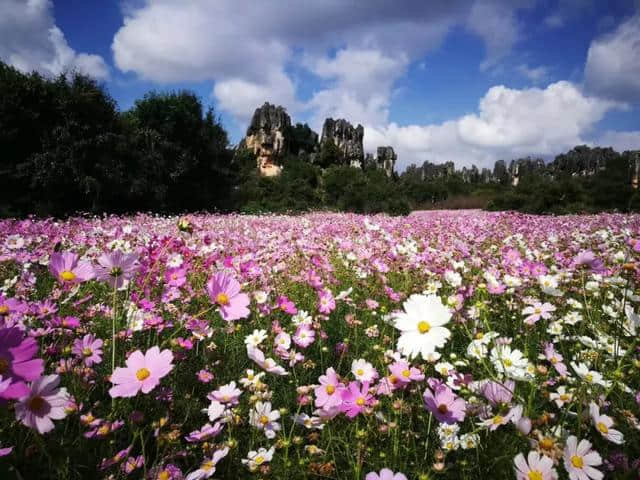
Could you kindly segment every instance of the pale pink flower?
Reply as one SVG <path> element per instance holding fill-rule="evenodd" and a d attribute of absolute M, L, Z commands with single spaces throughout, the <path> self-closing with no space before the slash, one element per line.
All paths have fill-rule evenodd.
<path fill-rule="evenodd" d="M 117 367 L 111 377 L 111 381 L 114 385 L 109 391 L 110 397 L 134 397 L 141 391 L 145 394 L 150 392 L 159 384 L 161 379 L 169 373 L 173 368 L 173 353 L 169 350 L 160 351 L 158 346 L 153 346 L 143 355 L 140 350 L 133 352 L 126 361 L 127 368 Z"/>
<path fill-rule="evenodd" d="M 58 388 L 61 378 L 57 375 L 45 375 L 34 381 L 29 386 L 30 390 L 28 394 L 20 399 L 15 408 L 15 414 L 17 419 L 27 426 L 36 430 L 42 434 L 53 430 L 54 426 L 53 420 L 59 420 L 65 418 L 67 414 L 65 408 L 70 403 L 70 397 L 67 392 L 66 388 Z"/>

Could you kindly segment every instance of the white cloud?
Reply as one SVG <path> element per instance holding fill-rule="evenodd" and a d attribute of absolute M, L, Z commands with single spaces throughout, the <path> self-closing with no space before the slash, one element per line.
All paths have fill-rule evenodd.
<path fill-rule="evenodd" d="M 622 23 L 615 31 L 592 41 L 588 52 L 584 75 L 585 75 L 585 86 L 589 91 L 602 96 L 622 101 L 635 102 L 640 102 L 640 13 Z"/>
<path fill-rule="evenodd" d="M 62 31 L 56 26 L 53 16 L 53 6 L 50 0 L 4 0 L 0 4 L 0 58 L 24 72 L 29 72 L 35 70 L 47 75 L 56 75 L 63 72 L 75 70 L 92 76 L 98 79 L 106 79 L 109 75 L 108 67 L 101 56 L 75 52 L 68 44 Z"/>
<path fill-rule="evenodd" d="M 478 7 L 467 0 L 451 0 L 444 2 L 369 0 L 364 4 L 332 0 L 313 2 L 289 1 L 257 2 L 249 0 L 192 0 L 185 2 L 170 0 L 144 0 L 135 4 L 125 4 L 124 24 L 114 37 L 112 48 L 116 65 L 121 71 L 132 71 L 147 79 L 159 82 L 195 81 L 210 80 L 215 83 L 213 94 L 222 107 L 241 119 L 247 119 L 255 107 L 265 101 L 283 101 L 296 96 L 293 82 L 284 78 L 290 64 L 299 60 L 324 82 L 307 105 L 315 122 L 322 115 L 350 116 L 352 121 L 385 122 L 394 82 L 404 73 L 409 62 L 419 59 L 441 43 L 452 27 L 462 25 L 481 36 L 487 46 L 487 63 L 493 65 L 507 53 L 518 37 L 513 10 L 527 3 L 510 0 L 477 0 Z M 482 26 L 482 13 L 497 16 L 501 19 L 489 19 L 491 31 Z M 261 99 L 246 112 L 241 111 L 255 98 L 263 94 L 268 97 Z M 292 110 L 300 106 L 290 103 L 284 105 Z M 233 91 L 238 91 L 239 99 L 234 98 Z"/>
<path fill-rule="evenodd" d="M 543 66 L 535 67 L 530 67 L 526 64 L 521 64 L 516 67 L 517 72 L 528 79 L 533 83 L 536 84 L 540 83 L 544 80 L 549 76 L 548 68 Z"/>
<path fill-rule="evenodd" d="M 610 146 L 614 148 L 614 150 L 621 152 L 628 150 L 640 150 L 640 131 L 606 131 L 595 140 L 594 144 L 605 147 Z"/>
<path fill-rule="evenodd" d="M 439 162 L 454 161 L 458 167 L 474 164 L 479 167 L 492 167 L 495 160 L 502 158 L 509 159 L 524 155 L 548 155 L 560 153 L 578 144 L 587 143 L 585 139 L 590 135 L 595 124 L 610 110 L 621 107 L 618 103 L 584 95 L 576 85 L 563 81 L 548 85 L 545 89 L 533 88 L 519 90 L 498 86 L 490 88 L 480 102 L 478 111 L 441 124 L 400 126 L 394 123 L 384 127 L 365 126 L 365 142 L 368 149 L 384 144 L 394 145 L 399 157 L 399 171 L 411 163 L 421 164 L 425 160 Z"/>

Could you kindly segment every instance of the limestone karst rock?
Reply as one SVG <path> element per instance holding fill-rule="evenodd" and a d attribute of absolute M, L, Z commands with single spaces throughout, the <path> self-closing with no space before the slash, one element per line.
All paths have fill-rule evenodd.
<path fill-rule="evenodd" d="M 397 158 L 396 154 L 392 146 L 379 146 L 377 149 L 377 159 L 376 157 L 377 168 L 383 169 L 388 176 L 392 176 Z"/>
<path fill-rule="evenodd" d="M 327 118 L 324 123 L 322 131 L 321 142 L 323 144 L 328 141 L 332 141 L 336 146 L 340 154 L 340 163 L 344 165 L 350 165 L 358 167 L 362 167 L 364 159 L 363 139 L 364 135 L 364 128 L 359 124 L 356 128 L 346 120 L 342 119 L 335 120 L 331 118 Z"/>
<path fill-rule="evenodd" d="M 266 102 L 255 110 L 244 140 L 244 146 L 257 155 L 257 166 L 261 174 L 265 176 L 275 176 L 281 172 L 281 168 L 278 164 L 278 159 L 283 157 L 288 151 L 287 140 L 284 133 L 291 127 L 291 119 L 284 108 Z"/>

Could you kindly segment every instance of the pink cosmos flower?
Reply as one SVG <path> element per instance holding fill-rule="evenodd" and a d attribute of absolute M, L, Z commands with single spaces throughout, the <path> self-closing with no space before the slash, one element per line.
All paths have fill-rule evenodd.
<path fill-rule="evenodd" d="M 600 480 L 604 477 L 603 473 L 594 467 L 598 466 L 602 464 L 602 459 L 598 452 L 591 449 L 591 444 L 587 439 L 582 439 L 579 443 L 576 436 L 570 435 L 567 440 L 564 451 L 564 466 L 569 475 L 570 480 Z"/>
<path fill-rule="evenodd" d="M 324 314 L 328 314 L 332 312 L 336 307 L 335 300 L 331 291 L 327 290 L 323 290 L 323 291 L 319 293 L 318 308 L 319 312 Z"/>
<path fill-rule="evenodd" d="M 407 384 L 413 381 L 422 381 L 425 377 L 423 373 L 417 368 L 409 366 L 408 362 L 401 360 L 393 363 L 389 368 L 391 373 L 390 380 L 393 383 Z"/>
<path fill-rule="evenodd" d="M 66 252 L 60 253 L 56 252 L 51 255 L 49 263 L 49 270 L 58 281 L 65 285 L 70 285 L 80 283 L 94 278 L 95 274 L 94 270 L 90 263 L 86 262 L 79 262 L 79 258 L 77 254 L 70 252 Z"/>
<path fill-rule="evenodd" d="M 217 450 L 213 453 L 212 458 L 204 460 L 200 467 L 200 468 L 189 474 L 186 478 L 186 480 L 199 480 L 211 477 L 216 471 L 216 467 L 217 463 L 227 455 L 229 451 L 229 447 L 224 447 L 223 449 Z"/>
<path fill-rule="evenodd" d="M 219 272 L 208 281 L 206 288 L 210 298 L 213 302 L 219 306 L 220 314 L 225 321 L 231 321 L 249 317 L 250 311 L 247 307 L 250 302 L 248 295 L 240 292 L 240 284 L 231 276 L 223 272 Z"/>
<path fill-rule="evenodd" d="M 502 404 L 509 404 L 512 399 L 515 387 L 515 381 L 511 380 L 507 380 L 503 383 L 499 383 L 491 380 L 488 380 L 482 385 L 481 390 L 482 395 L 494 406 Z"/>
<path fill-rule="evenodd" d="M 285 296 L 280 295 L 277 299 L 277 308 L 282 311 L 286 313 L 291 315 L 295 315 L 298 311 L 294 303 Z"/>
<path fill-rule="evenodd" d="M 315 332 L 308 324 L 302 324 L 298 326 L 293 338 L 294 343 L 301 348 L 306 348 L 314 342 L 315 338 Z"/>
<path fill-rule="evenodd" d="M 8 455 L 12 452 L 14 447 L 13 446 L 9 446 L 11 447 L 0 448 L 0 457 L 3 457 Z"/>
<path fill-rule="evenodd" d="M 365 410 L 364 409 L 373 403 L 374 397 L 368 392 L 369 388 L 369 383 L 366 382 L 362 384 L 356 381 L 354 381 L 349 383 L 348 387 L 341 392 L 342 400 L 341 410 L 350 418 L 353 418 Z"/>
<path fill-rule="evenodd" d="M 235 381 L 232 381 L 228 384 L 224 385 L 213 391 L 206 397 L 212 401 L 216 401 L 223 404 L 237 405 L 239 402 L 239 397 L 242 393 L 242 391 L 236 387 Z"/>
<path fill-rule="evenodd" d="M 519 480 L 530 480 L 534 479 L 539 480 L 553 480 L 557 479 L 557 473 L 553 465 L 553 460 L 545 455 L 541 455 L 536 451 L 530 451 L 526 461 L 523 454 L 519 453 L 514 459 L 516 479 Z"/>
<path fill-rule="evenodd" d="M 134 253 L 128 254 L 117 250 L 112 252 L 102 254 L 98 259 L 99 266 L 96 269 L 96 278 L 107 283 L 112 288 L 120 288 L 123 284 L 134 276 L 138 268 L 138 255 Z"/>
<path fill-rule="evenodd" d="M 191 443 L 196 442 L 201 442 L 214 437 L 218 435 L 222 431 L 224 427 L 224 423 L 216 422 L 213 426 L 209 423 L 205 423 L 200 430 L 196 430 L 192 432 L 187 436 L 185 436 L 186 441 Z"/>
<path fill-rule="evenodd" d="M 51 431 L 54 427 L 52 420 L 59 420 L 66 417 L 65 406 L 71 401 L 66 388 L 58 388 L 61 378 L 57 375 L 47 375 L 41 377 L 30 384 L 28 394 L 20 398 L 15 407 L 15 411 L 16 419 L 20 421 L 26 426 L 36 430 L 41 434 Z"/>
<path fill-rule="evenodd" d="M 546 301 L 543 305 L 541 302 L 536 302 L 535 304 L 525 307 L 522 311 L 522 315 L 529 315 L 525 318 L 524 322 L 530 325 L 535 324 L 541 318 L 545 320 L 551 318 L 551 314 L 556 310 L 556 307 Z"/>
<path fill-rule="evenodd" d="M 165 273 L 165 280 L 166 284 L 172 287 L 178 288 L 183 286 L 186 282 L 186 276 L 187 270 L 182 267 L 180 268 L 168 269 Z"/>
<path fill-rule="evenodd" d="M 424 393 L 423 397 L 426 408 L 435 416 L 438 421 L 449 424 L 453 424 L 462 421 L 465 417 L 466 403 L 464 399 L 456 396 L 450 388 L 443 384 L 434 385 L 435 389 L 427 388 Z"/>
<path fill-rule="evenodd" d="M 547 343 L 544 349 L 544 353 L 547 360 L 552 364 L 555 369 L 562 377 L 566 377 L 568 372 L 567 366 L 563 362 L 563 356 L 555 351 L 554 344 L 552 343 Z"/>
<path fill-rule="evenodd" d="M 407 478 L 404 474 L 399 472 L 395 473 L 389 469 L 385 468 L 378 473 L 374 472 L 370 472 L 366 475 L 365 480 L 407 480 Z"/>
<path fill-rule="evenodd" d="M 173 353 L 169 350 L 160 351 L 158 346 L 153 346 L 143 355 L 140 350 L 133 352 L 126 361 L 127 368 L 117 367 L 111 377 L 111 381 L 114 385 L 109 391 L 110 397 L 134 397 L 141 391 L 145 394 L 150 392 L 159 384 L 161 379 L 169 373 L 173 368 Z"/>
<path fill-rule="evenodd" d="M 621 432 L 613 428 L 614 422 L 612 418 L 604 414 L 600 414 L 599 406 L 595 403 L 591 401 L 589 409 L 593 424 L 603 437 L 612 442 L 619 445 L 624 443 L 624 437 Z"/>
<path fill-rule="evenodd" d="M 574 268 L 582 267 L 583 266 L 590 269 L 596 273 L 602 273 L 604 270 L 604 264 L 601 259 L 597 258 L 594 253 L 590 250 L 583 250 L 572 260 L 571 266 Z"/>
<path fill-rule="evenodd" d="M 35 359 L 33 358 L 38 350 L 38 345 L 35 339 L 31 338 L 24 338 L 22 331 L 18 327 L 0 329 L 0 374 L 5 380 L 9 379 L 12 383 L 0 394 L 0 398 L 7 399 L 14 399 L 19 398 L 27 394 L 29 390 L 24 381 L 33 381 L 39 378 L 42 374 L 44 370 L 44 363 L 42 359 Z"/>
<path fill-rule="evenodd" d="M 102 339 L 98 339 L 92 334 L 87 334 L 81 339 L 75 339 L 72 349 L 72 353 L 81 359 L 86 366 L 90 367 L 94 364 L 98 364 L 102 362 L 102 349 L 103 341 Z"/>
<path fill-rule="evenodd" d="M 345 387 L 339 380 L 338 376 L 333 368 L 327 368 L 325 375 L 319 376 L 319 381 L 320 385 L 314 389 L 315 397 L 315 404 L 317 408 L 330 409 L 335 407 L 339 407 L 342 403 L 342 398 L 341 394 Z"/>

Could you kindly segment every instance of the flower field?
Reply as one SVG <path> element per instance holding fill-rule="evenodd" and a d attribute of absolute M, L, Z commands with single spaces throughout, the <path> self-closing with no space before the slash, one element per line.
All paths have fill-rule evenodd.
<path fill-rule="evenodd" d="M 522 480 L 640 478 L 640 289 L 640 216 L 614 215 L 539 217 L 507 213 L 463 212 L 417 212 L 407 217 L 314 214 L 294 217 L 192 215 L 180 218 L 149 216 L 0 221 L 0 479 L 131 479 L 364 479 L 368 480 L 517 478 Z"/>

